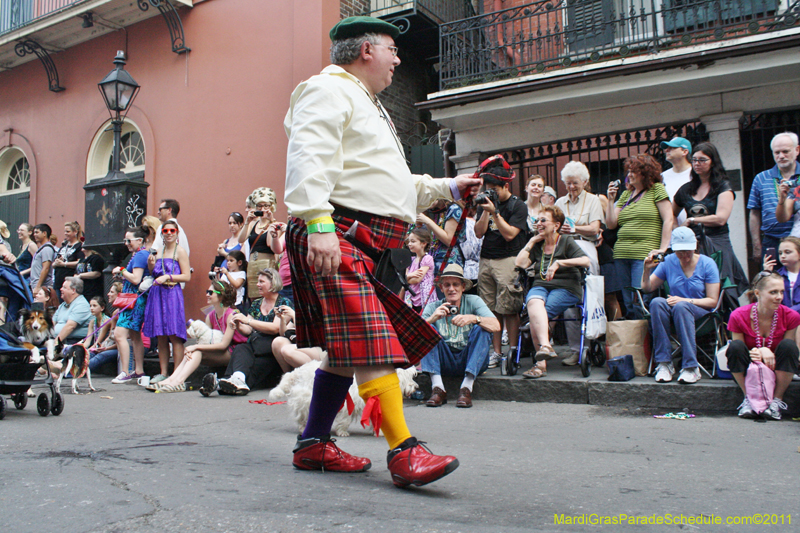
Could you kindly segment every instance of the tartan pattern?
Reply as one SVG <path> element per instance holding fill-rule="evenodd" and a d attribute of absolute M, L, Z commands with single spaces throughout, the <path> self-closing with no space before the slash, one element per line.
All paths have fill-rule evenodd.
<path fill-rule="evenodd" d="M 299 347 L 321 346 L 327 350 L 330 367 L 372 366 L 390 364 L 406 367 L 419 362 L 441 339 L 438 332 L 397 296 L 371 276 L 376 264 L 341 236 L 354 222 L 349 219 L 334 215 L 342 258 L 341 264 L 336 275 L 324 278 L 313 274 L 306 260 L 308 250 L 305 224 L 301 219 L 293 218 L 288 223 L 286 246 L 289 258 L 296 308 L 297 343 Z M 407 223 L 388 217 L 373 216 L 369 227 L 360 222 L 356 237 L 360 241 L 379 250 L 401 247 L 406 234 Z"/>

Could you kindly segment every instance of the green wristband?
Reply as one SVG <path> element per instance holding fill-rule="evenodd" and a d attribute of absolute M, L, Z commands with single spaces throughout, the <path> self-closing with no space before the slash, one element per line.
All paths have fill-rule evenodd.
<path fill-rule="evenodd" d="M 336 228 L 334 224 L 330 223 L 318 223 L 307 226 L 307 234 L 318 233 L 331 233 L 335 232 Z"/>

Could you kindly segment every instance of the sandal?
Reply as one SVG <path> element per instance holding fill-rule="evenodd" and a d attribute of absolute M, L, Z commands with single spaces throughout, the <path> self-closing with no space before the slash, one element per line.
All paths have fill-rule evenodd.
<path fill-rule="evenodd" d="M 535 355 L 535 361 L 546 361 L 557 357 L 557 353 L 553 350 L 551 346 L 546 345 L 542 345 Z"/>
<path fill-rule="evenodd" d="M 186 387 L 184 382 L 179 385 L 162 385 L 157 388 L 156 392 L 166 393 L 181 392 L 186 392 Z"/>
<path fill-rule="evenodd" d="M 534 367 L 527 371 L 522 374 L 524 378 L 529 379 L 535 379 L 547 376 L 547 371 L 538 366 L 534 366 Z"/>
<path fill-rule="evenodd" d="M 158 383 L 153 383 L 151 380 L 151 383 L 146 386 L 145 389 L 149 391 L 154 392 L 160 389 L 160 382 Z"/>

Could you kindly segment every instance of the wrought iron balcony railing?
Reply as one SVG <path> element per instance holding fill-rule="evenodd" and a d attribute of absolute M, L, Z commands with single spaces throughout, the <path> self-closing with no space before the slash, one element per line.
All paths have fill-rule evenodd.
<path fill-rule="evenodd" d="M 61 10 L 86 1 L 88 0 L 0 0 L 0 35 L 17 29 L 33 22 L 39 19 L 57 12 Z"/>
<path fill-rule="evenodd" d="M 786 29 L 796 24 L 800 18 L 800 0 L 765 0 L 542 0 L 524 5 L 444 24 L 440 28 L 440 89 L 445 90 L 585 64 L 591 64 L 638 55 L 653 54 L 676 48 L 726 40 L 746 35 Z"/>
<path fill-rule="evenodd" d="M 370 11 L 365 14 L 375 17 L 390 19 L 395 15 L 411 13 L 415 14 L 420 13 L 439 24 L 446 22 L 468 18 L 475 14 L 470 1 L 466 0 L 371 0 Z"/>

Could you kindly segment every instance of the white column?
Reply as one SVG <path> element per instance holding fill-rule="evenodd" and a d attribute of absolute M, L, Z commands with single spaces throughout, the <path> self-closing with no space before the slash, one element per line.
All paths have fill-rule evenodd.
<path fill-rule="evenodd" d="M 738 188 L 735 192 L 736 197 L 731 215 L 728 221 L 732 246 L 739 261 L 749 278 L 747 247 L 747 215 L 745 199 L 745 193 L 742 189 L 743 184 L 740 137 L 739 120 L 743 114 L 742 111 L 722 114 L 700 117 L 701 122 L 705 125 L 710 137 L 710 142 L 714 144 L 720 155 L 723 165 L 727 171 L 737 170 L 740 175 Z"/>

